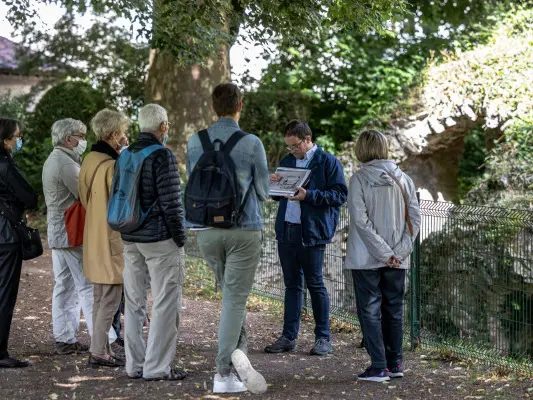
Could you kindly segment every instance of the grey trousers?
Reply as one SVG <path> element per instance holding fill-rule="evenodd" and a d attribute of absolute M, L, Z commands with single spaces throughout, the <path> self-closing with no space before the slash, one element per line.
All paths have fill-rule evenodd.
<path fill-rule="evenodd" d="M 124 250 L 125 268 L 123 273 L 125 298 L 125 338 L 126 370 L 129 375 L 142 370 L 144 378 L 154 378 L 168 375 L 175 356 L 177 335 L 178 304 L 180 288 L 183 284 L 185 263 L 184 258 L 184 249 L 179 247 L 170 239 L 164 241 L 152 243 L 125 243 Z M 143 338 L 143 325 L 146 314 L 146 288 L 149 279 L 153 299 L 152 314 L 147 344 Z"/>
<path fill-rule="evenodd" d="M 222 288 L 222 308 L 218 333 L 218 354 L 216 360 L 217 372 L 226 375 L 231 369 L 231 354 L 237 348 L 247 353 L 247 337 L 245 325 L 246 311 L 246 304 L 253 285 L 255 273 L 260 260 L 262 241 L 262 231 L 251 231 L 220 229 L 214 228 L 198 232 L 198 244 L 203 257 L 215 275 Z"/>
<path fill-rule="evenodd" d="M 118 284 L 99 284 L 95 283 L 93 286 L 94 299 L 93 310 L 93 334 L 91 341 L 90 352 L 94 354 L 107 354 L 109 350 L 108 332 L 110 331 L 116 311 L 119 307 L 122 295 L 122 285 Z"/>

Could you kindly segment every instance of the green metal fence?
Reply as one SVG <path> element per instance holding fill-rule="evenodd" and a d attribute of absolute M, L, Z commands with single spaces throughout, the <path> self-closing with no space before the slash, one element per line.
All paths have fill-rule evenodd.
<path fill-rule="evenodd" d="M 533 212 L 486 207 L 460 206 L 443 202 L 421 201 L 422 225 L 411 259 L 411 268 L 407 276 L 404 315 L 405 338 L 413 350 L 419 344 L 427 346 L 448 348 L 461 355 L 533 373 Z M 349 223 L 348 210 L 344 206 L 333 242 L 325 248 L 324 279 L 329 293 L 332 317 L 358 325 L 353 285 L 351 274 L 343 269 Z M 278 257 L 274 229 L 277 203 L 268 201 L 264 206 L 265 234 L 261 261 L 256 274 L 254 292 L 259 295 L 283 301 L 284 291 L 283 279 Z M 188 256 L 200 256 L 195 243 L 195 233 L 191 232 L 187 250 Z M 310 299 L 306 296 L 305 307 L 311 312 Z"/>

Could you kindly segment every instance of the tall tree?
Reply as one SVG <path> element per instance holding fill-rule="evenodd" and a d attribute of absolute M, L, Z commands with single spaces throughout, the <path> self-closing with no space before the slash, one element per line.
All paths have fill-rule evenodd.
<path fill-rule="evenodd" d="M 181 155 L 187 135 L 209 123 L 213 117 L 209 110 L 211 88 L 221 81 L 229 79 L 229 50 L 237 35 L 240 27 L 246 28 L 255 42 L 264 43 L 275 37 L 299 39 L 347 28 L 363 32 L 370 30 L 382 30 L 387 21 L 401 16 L 405 10 L 405 0 L 157 0 L 150 2 L 143 0 L 41 0 L 32 2 L 11 1 L 8 18 L 20 26 L 32 26 L 36 3 L 59 3 L 65 6 L 68 12 L 84 13 L 90 9 L 99 14 L 114 13 L 140 25 L 138 34 L 148 39 L 152 48 L 151 60 L 146 92 L 147 100 L 158 102 L 169 110 L 173 133 L 171 144 Z"/>

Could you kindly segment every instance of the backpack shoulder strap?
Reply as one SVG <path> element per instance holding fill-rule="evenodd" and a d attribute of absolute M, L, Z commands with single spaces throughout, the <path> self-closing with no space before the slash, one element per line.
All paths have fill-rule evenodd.
<path fill-rule="evenodd" d="M 235 132 L 234 132 L 226 142 L 223 147 L 223 151 L 228 155 L 229 155 L 231 151 L 240 140 L 248 134 L 240 130 L 239 130 Z"/>
<path fill-rule="evenodd" d="M 201 142 L 204 153 L 208 151 L 213 151 L 214 147 L 209 137 L 209 135 L 207 129 L 205 129 L 198 132 L 198 135 Z"/>

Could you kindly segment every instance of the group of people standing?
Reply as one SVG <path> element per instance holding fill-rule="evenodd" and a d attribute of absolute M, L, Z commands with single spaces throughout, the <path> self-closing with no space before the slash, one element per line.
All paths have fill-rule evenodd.
<path fill-rule="evenodd" d="M 184 214 L 177 161 L 172 151 L 165 147 L 153 152 L 143 161 L 138 190 L 139 203 L 147 218 L 134 232 L 120 233 L 112 230 L 107 222 L 107 206 L 115 172 L 116 161 L 129 141 L 125 135 L 130 121 L 121 113 L 105 109 L 94 117 L 91 125 L 98 141 L 81 161 L 86 148 L 86 127 L 79 121 L 69 119 L 58 121 L 52 127 L 53 150 L 43 168 L 43 185 L 48 215 L 48 238 L 54 263 L 53 327 L 57 350 L 62 354 L 88 350 L 75 339 L 82 308 L 91 338 L 89 364 L 96 366 L 125 366 L 129 378 L 151 380 L 174 380 L 186 378 L 185 371 L 173 368 L 185 270 L 186 227 L 196 231 L 199 250 L 222 288 L 222 305 L 218 335 L 218 352 L 213 387 L 215 393 L 243 392 L 262 393 L 268 389 L 264 377 L 252 367 L 247 354 L 246 305 L 260 260 L 263 238 L 262 203 L 269 198 L 269 185 L 281 177 L 269 173 L 264 146 L 257 136 L 243 133 L 238 124 L 243 105 L 243 95 L 235 84 L 228 83 L 216 86 L 212 95 L 212 108 L 219 118 L 212 126 L 191 136 L 187 144 L 186 169 L 190 177 L 206 151 L 206 143 L 226 144 L 235 133 L 242 136 L 232 144 L 230 156 L 242 197 L 237 224 L 230 229 L 196 223 Z M 309 182 L 292 197 L 273 197 L 279 204 L 275 227 L 279 258 L 284 277 L 285 295 L 283 329 L 278 339 L 264 348 L 268 354 L 295 350 L 299 329 L 304 287 L 310 292 L 315 324 L 315 342 L 309 354 L 323 357 L 333 352 L 329 318 L 329 296 L 322 276 L 325 248 L 333 239 L 342 205 L 347 202 L 351 218 L 345 267 L 352 270 L 359 319 L 372 365 L 357 378 L 364 380 L 382 381 L 403 376 L 402 337 L 402 310 L 405 276 L 409 257 L 420 226 L 420 215 L 413 182 L 388 157 L 388 141 L 379 131 L 361 132 L 356 145 L 356 155 L 362 166 L 352 177 L 348 189 L 340 162 L 313 142 L 312 131 L 304 121 L 294 120 L 286 125 L 283 135 L 289 153 L 280 163 L 281 167 L 310 169 Z M 0 211 L 0 367 L 20 367 L 28 364 L 8 356 L 7 343 L 22 261 L 18 241 Z M 22 218 L 23 210 L 37 207 L 37 197 L 16 167 L 12 155 L 20 145 L 22 127 L 19 122 L 2 118 L 0 124 L 0 205 L 10 207 Z M 166 110 L 155 104 L 148 104 L 139 111 L 140 137 L 126 151 L 135 153 L 155 144 L 166 145 L 169 125 Z M 87 211 L 82 248 L 69 246 L 63 213 L 78 200 Z M 112 326 L 120 306 L 123 291 L 125 300 L 124 353 L 109 346 L 115 335 Z M 147 289 L 152 290 L 153 304 L 147 343 L 143 337 L 143 325 L 146 321 Z"/>

